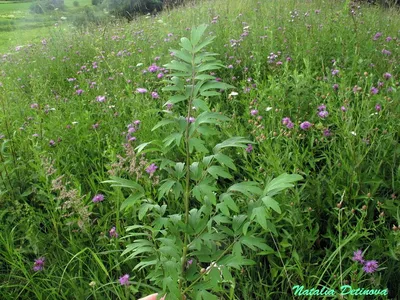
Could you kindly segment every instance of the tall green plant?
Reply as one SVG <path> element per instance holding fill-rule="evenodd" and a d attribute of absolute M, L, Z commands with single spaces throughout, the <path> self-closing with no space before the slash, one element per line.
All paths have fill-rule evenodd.
<path fill-rule="evenodd" d="M 163 179 L 158 189 L 157 199 L 153 199 L 137 182 L 114 177 L 107 182 L 117 186 L 130 188 L 135 192 L 122 204 L 122 209 L 138 208 L 138 218 L 144 224 L 128 226 L 126 238 L 134 240 L 123 253 L 129 259 L 140 259 L 134 270 L 146 269 L 148 279 L 161 288 L 167 295 L 167 299 L 178 299 L 184 296 L 195 299 L 217 299 L 217 294 L 232 299 L 235 283 L 231 272 L 231 268 L 240 269 L 244 265 L 251 265 L 255 262 L 243 256 L 243 246 L 255 251 L 271 249 L 265 242 L 265 232 L 277 233 L 273 223 L 273 213 L 282 213 L 279 204 L 272 197 L 292 186 L 302 176 L 284 174 L 264 184 L 251 181 L 233 183 L 231 171 L 237 171 L 234 160 L 224 152 L 229 148 L 245 148 L 252 142 L 242 137 L 231 137 L 217 144 L 213 148 L 209 146 L 219 134 L 218 128 L 230 119 L 217 112 L 211 112 L 209 108 L 210 100 L 220 95 L 220 91 L 233 88 L 233 86 L 217 81 L 209 72 L 214 72 L 223 67 L 220 61 L 215 58 L 216 54 L 204 50 L 216 37 L 204 36 L 207 26 L 201 25 L 191 31 L 190 39 L 183 37 L 180 42 L 181 50 L 171 50 L 175 59 L 164 67 L 172 71 L 164 91 L 174 93 L 164 105 L 170 107 L 174 105 L 174 113 L 165 110 L 165 117 L 152 130 L 162 129 L 167 132 L 173 132 L 162 141 L 154 141 L 140 145 L 135 149 L 138 153 L 143 152 L 160 153 L 160 169 Z M 223 192 L 218 184 L 219 179 L 231 180 L 231 185 Z M 168 155 L 177 161 L 166 158 Z"/>

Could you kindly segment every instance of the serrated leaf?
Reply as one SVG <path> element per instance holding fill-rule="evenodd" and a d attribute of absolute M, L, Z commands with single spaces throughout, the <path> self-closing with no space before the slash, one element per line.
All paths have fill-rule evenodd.
<path fill-rule="evenodd" d="M 204 33 L 208 26 L 209 25 L 203 24 L 200 25 L 196 27 L 191 30 L 191 44 L 194 46 L 196 46 L 199 42 Z"/>
<path fill-rule="evenodd" d="M 175 140 L 176 145 L 180 146 L 179 145 L 182 138 L 182 134 L 180 133 L 173 133 L 163 140 L 165 146 L 167 147 L 170 146 Z"/>
<path fill-rule="evenodd" d="M 207 169 L 207 172 L 211 175 L 216 179 L 220 178 L 218 177 L 228 178 L 232 178 L 232 176 L 229 172 L 225 171 L 223 167 L 217 166 L 212 166 Z"/>
<path fill-rule="evenodd" d="M 234 192 L 232 191 L 239 192 L 250 198 L 254 195 L 260 195 L 262 194 L 262 190 L 258 187 L 258 183 L 251 181 L 245 181 L 247 182 L 242 182 L 235 184 L 228 188 L 227 192 Z"/>
<path fill-rule="evenodd" d="M 159 128 L 169 124 L 175 123 L 178 121 L 174 119 L 166 119 L 168 120 L 163 120 L 157 123 L 151 130 L 152 131 L 154 131 Z"/>
<path fill-rule="evenodd" d="M 179 58 L 189 64 L 193 63 L 192 62 L 192 57 L 189 52 L 185 51 L 176 50 L 174 49 L 170 49 L 170 52 L 173 52 L 175 57 Z"/>
<path fill-rule="evenodd" d="M 172 187 L 172 186 L 177 182 L 171 179 L 167 179 L 159 188 L 158 198 L 159 202 L 163 197 L 166 194 L 170 191 Z"/>
<path fill-rule="evenodd" d="M 173 96 L 168 99 L 168 103 L 169 103 L 175 104 L 186 100 L 189 98 L 185 95 L 175 95 Z"/>
<path fill-rule="evenodd" d="M 295 174 L 290 174 L 284 173 L 279 176 L 268 183 L 265 188 L 263 193 L 264 197 L 266 195 L 273 196 L 285 189 L 290 188 L 294 186 L 292 183 L 296 182 L 302 179 L 303 179 L 303 177 L 299 175 Z"/>
<path fill-rule="evenodd" d="M 144 190 L 142 186 L 135 182 L 131 180 L 124 179 L 119 177 L 111 176 L 111 180 L 107 180 L 102 182 L 103 183 L 111 183 L 111 186 L 114 187 L 124 187 L 139 191 L 139 192 L 144 193 Z"/>
<path fill-rule="evenodd" d="M 221 149 L 229 147 L 234 147 L 247 148 L 248 144 L 252 144 L 253 142 L 244 138 L 245 137 L 232 137 L 216 145 L 213 150 L 214 153 L 218 153 Z"/>
<path fill-rule="evenodd" d="M 184 49 L 188 51 L 190 53 L 194 52 L 193 51 L 193 46 L 189 39 L 185 37 L 182 37 L 181 39 L 180 46 Z"/>
<path fill-rule="evenodd" d="M 266 212 L 264 207 L 255 207 L 257 208 L 253 208 L 251 217 L 252 221 L 254 218 L 258 224 L 265 230 L 267 230 L 268 229 L 266 220 L 267 216 Z"/>
<path fill-rule="evenodd" d="M 133 206 L 140 201 L 137 201 L 141 199 L 146 195 L 143 193 L 138 193 L 133 195 L 132 195 L 125 199 L 123 203 L 121 204 L 120 211 L 122 211 Z"/>
<path fill-rule="evenodd" d="M 224 203 L 228 208 L 237 213 L 239 212 L 239 208 L 238 207 L 234 201 L 229 193 L 224 193 L 220 195 L 220 202 Z"/>
<path fill-rule="evenodd" d="M 236 167 L 233 161 L 230 157 L 226 155 L 221 153 L 218 153 L 214 155 L 215 158 L 220 164 L 224 165 L 233 170 L 236 170 Z"/>
<path fill-rule="evenodd" d="M 193 149 L 196 149 L 197 152 L 204 153 L 208 153 L 209 151 L 204 145 L 204 141 L 196 138 L 191 138 L 189 141 L 189 150 L 191 154 L 193 151 Z"/>
<path fill-rule="evenodd" d="M 273 198 L 269 196 L 264 196 L 266 197 L 262 197 L 262 199 L 261 199 L 266 207 L 269 208 L 271 208 L 278 213 L 281 214 L 281 210 L 278 202 L 273 199 Z"/>

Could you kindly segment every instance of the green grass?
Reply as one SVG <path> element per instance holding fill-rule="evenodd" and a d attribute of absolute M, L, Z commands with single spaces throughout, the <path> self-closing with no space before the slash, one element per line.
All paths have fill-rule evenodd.
<path fill-rule="evenodd" d="M 231 270 L 235 283 L 234 296 L 228 298 L 229 283 L 220 294 L 226 299 L 292 299 L 291 288 L 297 284 L 310 288 L 325 286 L 338 290 L 346 281 L 355 288 L 388 289 L 393 300 L 400 295 L 398 280 L 400 249 L 399 223 L 400 169 L 399 121 L 400 77 L 400 20 L 398 11 L 362 6 L 352 16 L 347 1 L 284 1 L 223 0 L 216 2 L 201 1 L 155 16 L 143 16 L 130 23 L 119 20 L 106 25 L 75 28 L 69 25 L 70 15 L 62 26 L 0 32 L 0 61 L 0 143 L 0 277 L 2 298 L 9 299 L 129 299 L 160 288 L 151 286 L 146 270 L 132 271 L 139 259 L 126 260 L 119 255 L 132 240 L 123 239 L 127 225 L 151 225 L 153 215 L 149 213 L 140 221 L 138 215 L 139 206 L 120 212 L 121 205 L 131 192 L 102 183 L 113 174 L 129 179 L 137 179 L 145 188 L 148 200 L 156 204 L 159 185 L 144 170 L 152 161 L 160 167 L 154 174 L 167 178 L 158 161 L 159 157 L 149 153 L 144 157 L 136 157 L 127 143 L 127 126 L 136 120 L 141 121 L 133 146 L 168 136 L 171 132 L 151 130 L 164 113 L 158 112 L 171 94 L 162 90 L 167 84 L 158 75 L 147 70 L 152 64 L 162 66 L 172 61 L 171 50 L 179 48 L 180 38 L 188 35 L 188 28 L 204 23 L 209 24 L 207 34 L 217 37 L 208 49 L 216 53 L 226 67 L 214 75 L 235 87 L 236 97 L 228 92 L 208 100 L 208 105 L 232 119 L 228 126 L 218 126 L 215 143 L 230 136 L 243 136 L 254 141 L 253 151 L 233 150 L 226 153 L 233 157 L 237 171 L 232 172 L 234 179 L 217 180 L 218 193 L 238 181 L 251 180 L 261 183 L 285 172 L 300 174 L 305 179 L 289 192 L 275 197 L 283 213 L 272 212 L 269 220 L 277 231 L 260 230 L 255 233 L 272 248 L 260 253 L 243 246 L 243 255 L 254 260 L 256 265 Z M 364 273 L 361 264 L 352 261 L 353 252 L 362 248 L 366 260 L 378 260 L 380 268 L 374 274 Z M 182 201 L 169 193 L 158 203 L 167 205 L 166 215 L 178 214 L 184 210 Z M 121 287 L 117 279 L 128 272 L 133 283 L 129 288 Z M 33 272 L 34 259 L 46 257 L 44 271 Z M 91 198 L 100 193 L 106 195 L 103 202 L 93 203 Z M 165 154 L 174 161 L 182 158 L 180 152 Z M 115 225 L 119 238 L 110 238 L 109 231 Z M 242 211 L 252 199 L 236 203 Z M 300 124 L 307 121 L 313 125 L 307 130 L 301 129 Z M 136 88 L 146 88 L 149 93 L 139 94 Z M 325 118 L 318 115 L 319 109 L 329 113 Z M 293 123 L 293 128 L 286 123 L 281 122 L 288 117 Z M 153 91 L 161 95 L 157 100 L 150 96 Z M 106 96 L 106 102 L 96 101 L 98 96 Z M 180 108 L 178 103 L 172 111 L 177 114 Z M 207 265 L 198 263 L 198 271 Z"/>

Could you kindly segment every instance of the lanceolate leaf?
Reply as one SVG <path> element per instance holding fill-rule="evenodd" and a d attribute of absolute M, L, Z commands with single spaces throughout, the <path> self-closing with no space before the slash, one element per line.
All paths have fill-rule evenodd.
<path fill-rule="evenodd" d="M 303 177 L 299 175 L 295 174 L 286 174 L 286 173 L 279 176 L 268 183 L 264 190 L 263 195 L 267 195 L 271 196 L 275 195 L 285 189 L 290 188 L 294 186 L 292 183 L 296 182 L 302 179 L 303 179 Z"/>

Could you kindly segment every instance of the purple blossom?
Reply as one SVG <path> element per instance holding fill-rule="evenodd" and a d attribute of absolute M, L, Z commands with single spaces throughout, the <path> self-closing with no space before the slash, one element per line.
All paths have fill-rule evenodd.
<path fill-rule="evenodd" d="M 341 110 L 344 112 L 348 111 L 346 110 L 348 109 L 344 106 L 341 106 Z"/>
<path fill-rule="evenodd" d="M 123 285 L 128 286 L 129 284 L 129 276 L 130 278 L 129 274 L 126 274 L 121 277 L 119 279 L 120 284 Z"/>
<path fill-rule="evenodd" d="M 149 65 L 148 70 L 149 72 L 154 73 L 158 71 L 160 68 L 156 65 L 154 64 L 150 66 Z"/>
<path fill-rule="evenodd" d="M 160 79 L 164 77 L 164 74 L 163 73 L 159 73 L 158 75 L 157 73 L 157 78 Z"/>
<path fill-rule="evenodd" d="M 153 162 L 151 165 L 146 168 L 146 172 L 151 175 L 153 175 L 153 174 L 158 168 Z"/>
<path fill-rule="evenodd" d="M 153 99 L 158 99 L 159 98 L 159 94 L 156 92 L 152 92 L 151 95 Z"/>
<path fill-rule="evenodd" d="M 339 85 L 338 84 L 334 84 L 332 87 L 334 91 L 337 91 L 339 89 Z"/>
<path fill-rule="evenodd" d="M 50 140 L 49 143 L 50 146 L 55 146 L 55 141 L 54 140 Z"/>
<path fill-rule="evenodd" d="M 95 204 L 96 203 L 104 201 L 104 197 L 105 198 L 103 194 L 98 194 L 96 195 L 92 198 L 92 200 Z"/>
<path fill-rule="evenodd" d="M 252 109 L 250 113 L 253 117 L 254 116 L 258 114 L 258 110 L 254 109 L 253 110 Z"/>
<path fill-rule="evenodd" d="M 383 74 L 383 77 L 387 80 L 391 78 L 393 76 L 389 73 L 387 72 Z"/>
<path fill-rule="evenodd" d="M 372 87 L 370 91 L 372 93 L 370 94 L 376 95 L 374 94 L 378 94 L 379 90 L 378 88 L 374 87 Z"/>
<path fill-rule="evenodd" d="M 138 88 L 135 90 L 139 93 L 144 94 L 142 93 L 147 93 L 147 89 L 143 88 Z"/>
<path fill-rule="evenodd" d="M 384 49 L 383 48 L 382 53 L 383 55 L 390 56 L 392 54 L 391 51 Z"/>
<path fill-rule="evenodd" d="M 371 273 L 375 272 L 378 268 L 378 262 L 376 260 L 372 260 L 370 261 L 366 261 L 364 264 L 363 270 L 367 273 Z"/>
<path fill-rule="evenodd" d="M 193 117 L 191 117 L 187 118 L 186 116 L 186 120 L 190 123 L 194 123 L 195 122 L 195 118 Z"/>
<path fill-rule="evenodd" d="M 381 112 L 381 105 L 380 104 L 376 104 L 375 106 L 375 110 L 379 112 L 380 110 Z"/>
<path fill-rule="evenodd" d="M 79 90 L 76 90 L 77 95 L 81 95 L 84 91 L 81 89 L 77 89 Z"/>
<path fill-rule="evenodd" d="M 109 236 L 112 238 L 116 238 L 118 237 L 118 233 L 116 232 L 116 228 L 115 226 L 113 227 L 109 230 Z"/>
<path fill-rule="evenodd" d="M 300 128 L 303 130 L 308 130 L 312 125 L 310 122 L 306 121 L 304 123 L 303 121 L 300 125 Z"/>
<path fill-rule="evenodd" d="M 282 119 L 282 124 L 285 125 L 286 125 L 290 122 L 291 122 L 290 118 L 288 117 L 286 117 Z"/>
<path fill-rule="evenodd" d="M 357 261 L 363 264 L 364 262 L 363 256 L 362 254 L 362 250 L 358 250 L 353 253 L 353 257 L 352 259 L 353 261 Z"/>
<path fill-rule="evenodd" d="M 41 257 L 37 259 L 36 258 L 34 262 L 33 271 L 37 272 L 38 271 L 42 271 L 44 267 L 45 261 L 45 257 Z"/>
<path fill-rule="evenodd" d="M 375 41 L 379 39 L 382 35 L 382 33 L 381 32 L 377 32 L 374 36 L 373 39 Z"/>
<path fill-rule="evenodd" d="M 322 104 L 323 105 L 318 106 L 317 110 L 318 108 L 318 111 L 322 111 L 326 110 L 326 105 Z"/>
<path fill-rule="evenodd" d="M 322 118 L 325 118 L 329 115 L 328 111 L 324 110 L 318 112 L 318 116 Z"/>
<path fill-rule="evenodd" d="M 339 70 L 337 69 L 333 69 L 335 70 L 332 70 L 331 74 L 334 76 L 336 76 L 339 72 Z"/>
<path fill-rule="evenodd" d="M 36 109 L 40 106 L 36 103 L 34 103 L 29 106 L 33 109 Z"/>
<path fill-rule="evenodd" d="M 290 129 L 294 128 L 294 123 L 290 121 L 290 123 L 289 121 L 286 126 L 289 130 Z"/>
<path fill-rule="evenodd" d="M 246 152 L 250 153 L 251 151 L 252 153 L 253 148 L 254 147 L 250 144 L 249 143 L 246 149 Z"/>
<path fill-rule="evenodd" d="M 97 96 L 96 99 L 97 102 L 105 102 L 106 98 L 105 96 Z"/>
<path fill-rule="evenodd" d="M 392 41 L 392 37 L 388 36 L 385 40 L 387 41 L 385 42 L 389 42 Z"/>
<path fill-rule="evenodd" d="M 324 129 L 323 134 L 325 137 L 331 136 L 332 135 L 329 129 Z"/>

